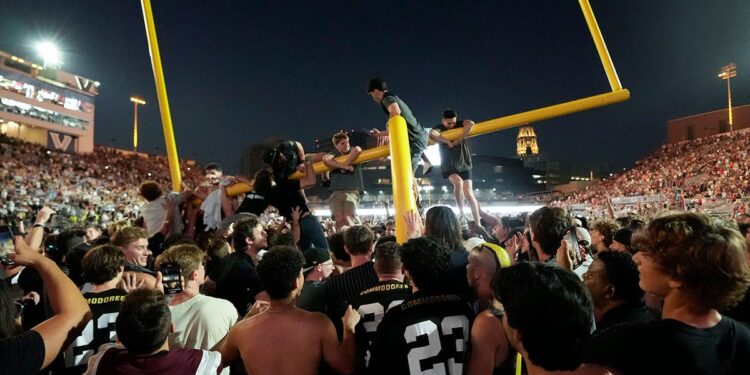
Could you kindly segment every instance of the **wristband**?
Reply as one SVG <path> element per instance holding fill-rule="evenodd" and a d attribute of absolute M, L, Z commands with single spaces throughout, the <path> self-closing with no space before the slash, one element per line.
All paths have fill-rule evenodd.
<path fill-rule="evenodd" d="M 35 228 L 39 227 L 40 228 L 44 228 L 46 224 L 36 223 L 31 227 Z"/>

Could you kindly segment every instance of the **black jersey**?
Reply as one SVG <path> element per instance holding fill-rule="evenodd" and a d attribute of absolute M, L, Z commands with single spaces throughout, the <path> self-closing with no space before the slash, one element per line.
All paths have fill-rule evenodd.
<path fill-rule="evenodd" d="M 371 343 L 375 337 L 376 331 L 386 312 L 390 309 L 401 304 L 411 294 L 411 288 L 408 284 L 394 280 L 379 282 L 374 286 L 360 293 L 360 295 L 353 300 L 352 307 L 360 314 L 361 319 L 356 327 L 355 335 L 357 350 L 356 367 L 357 371 L 354 373 L 363 373 L 367 365 L 369 358 L 369 348 Z"/>
<path fill-rule="evenodd" d="M 328 307 L 328 314 L 334 322 L 340 322 L 340 318 L 344 315 L 346 309 L 359 295 L 363 291 L 375 285 L 379 281 L 372 260 L 365 263 L 350 269 L 339 275 L 330 277 L 326 282 L 326 299 Z"/>
<path fill-rule="evenodd" d="M 127 293 L 119 289 L 111 289 L 106 291 L 97 293 L 84 293 L 83 296 L 86 300 L 92 312 L 92 318 L 78 337 L 62 353 L 62 359 L 59 366 L 54 366 L 57 370 L 52 372 L 56 374 L 81 374 L 85 371 L 88 360 L 98 349 L 102 345 L 106 343 L 114 343 L 116 338 L 115 322 L 125 297 Z"/>
<path fill-rule="evenodd" d="M 386 313 L 378 328 L 376 336 L 370 347 L 370 357 L 367 371 L 372 374 L 421 374 L 430 370 L 447 375 L 455 375 L 462 374 L 470 336 L 470 328 L 474 315 L 468 303 L 455 294 L 432 294 L 417 292 Z"/>

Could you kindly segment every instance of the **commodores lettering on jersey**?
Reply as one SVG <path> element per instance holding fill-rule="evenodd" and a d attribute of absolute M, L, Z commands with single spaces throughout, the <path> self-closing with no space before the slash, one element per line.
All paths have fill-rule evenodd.
<path fill-rule="evenodd" d="M 423 304 L 442 302 L 457 301 L 461 301 L 460 297 L 456 295 L 439 295 L 437 296 L 432 296 L 424 298 L 421 298 L 409 301 L 405 303 L 400 306 L 401 310 L 404 310 Z"/>
<path fill-rule="evenodd" d="M 111 302 L 120 302 L 120 303 L 124 301 L 124 295 L 118 295 L 116 296 L 101 297 L 91 298 L 87 298 L 87 303 L 90 305 L 101 304 L 105 304 Z"/>
<path fill-rule="evenodd" d="M 369 348 L 371 343 L 374 339 L 379 325 L 387 311 L 401 304 L 410 294 L 411 289 L 409 285 L 399 281 L 393 280 L 389 280 L 380 282 L 375 286 L 362 292 L 355 300 L 352 305 L 362 317 L 356 328 L 355 335 L 357 347 L 357 356 L 356 363 L 357 373 L 362 373 L 367 365 L 370 357 Z"/>
<path fill-rule="evenodd" d="M 409 284 L 399 283 L 389 284 L 379 285 L 366 290 L 361 293 L 361 295 L 369 294 L 369 293 L 386 291 L 395 290 L 410 290 Z"/>

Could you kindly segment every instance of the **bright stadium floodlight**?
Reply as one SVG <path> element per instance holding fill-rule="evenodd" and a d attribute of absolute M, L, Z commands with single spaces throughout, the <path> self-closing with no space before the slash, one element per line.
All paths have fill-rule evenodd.
<path fill-rule="evenodd" d="M 137 104 L 144 105 L 147 103 L 142 98 L 133 96 L 135 97 L 130 97 L 130 101 L 135 103 Z"/>
<path fill-rule="evenodd" d="M 728 118 L 729 128 L 730 132 L 733 132 L 733 115 L 731 93 L 731 88 L 730 79 L 737 76 L 736 68 L 736 64 L 732 63 L 728 65 L 723 67 L 717 77 L 721 79 L 727 81 L 728 95 Z"/>
<path fill-rule="evenodd" d="M 134 103 L 134 118 L 133 141 L 133 148 L 134 152 L 137 152 L 138 140 L 138 121 L 137 123 L 138 115 L 138 106 L 146 104 L 145 100 L 140 97 L 136 96 L 131 96 L 130 101 Z"/>
<path fill-rule="evenodd" d="M 38 54 L 39 54 L 43 61 L 44 68 L 47 68 L 49 66 L 58 67 L 62 64 L 60 51 L 55 44 L 49 41 L 44 41 L 36 44 L 36 50 Z"/>

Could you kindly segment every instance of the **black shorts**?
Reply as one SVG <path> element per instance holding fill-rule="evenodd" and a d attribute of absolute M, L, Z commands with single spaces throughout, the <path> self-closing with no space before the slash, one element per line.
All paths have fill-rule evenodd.
<path fill-rule="evenodd" d="M 450 175 L 455 174 L 456 174 L 460 176 L 462 180 L 471 180 L 472 178 L 472 174 L 471 170 L 467 170 L 465 171 L 459 172 L 455 170 L 450 170 L 446 172 L 442 172 L 443 178 L 448 179 Z"/>

